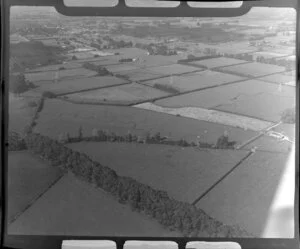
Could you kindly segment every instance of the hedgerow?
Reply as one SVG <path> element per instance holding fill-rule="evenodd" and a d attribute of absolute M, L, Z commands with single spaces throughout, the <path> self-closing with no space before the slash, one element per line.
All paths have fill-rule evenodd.
<path fill-rule="evenodd" d="M 118 176 L 116 172 L 108 167 L 104 166 L 97 162 L 92 161 L 88 156 L 82 153 L 76 152 L 66 147 L 61 143 L 48 137 L 39 134 L 29 133 L 25 138 L 25 140 L 28 150 L 38 155 L 48 161 L 54 166 L 59 167 L 66 171 L 70 171 L 75 175 L 83 180 L 95 185 L 116 197 L 121 203 L 129 205 L 134 210 L 146 214 L 155 219 L 161 224 L 171 230 L 175 230 L 180 231 L 184 236 L 193 237 L 200 237 L 204 235 L 212 237 L 252 237 L 249 233 L 237 226 L 228 226 L 216 220 L 209 216 L 202 210 L 190 204 L 178 201 L 169 197 L 167 192 L 154 189 L 129 177 Z"/>

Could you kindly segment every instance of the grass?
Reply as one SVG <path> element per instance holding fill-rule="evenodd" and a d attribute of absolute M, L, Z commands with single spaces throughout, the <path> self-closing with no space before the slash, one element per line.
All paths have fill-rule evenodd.
<path fill-rule="evenodd" d="M 133 103 L 140 101 L 146 101 L 154 98 L 166 96 L 169 94 L 160 90 L 134 83 L 103 89 L 95 90 L 67 95 L 67 98 L 74 101 L 81 101 L 83 104 L 86 100 L 87 102 L 100 103 L 104 102 L 107 103 L 114 103 L 127 105 Z"/>
<path fill-rule="evenodd" d="M 192 148 L 183 148 L 164 145 L 141 144 L 100 142 L 81 142 L 67 145 L 72 149 L 87 154 L 91 159 L 109 167 L 115 170 L 118 175 L 131 177 L 142 183 L 149 185 L 153 188 L 167 191 L 170 196 L 178 200 L 191 203 L 215 182 L 218 178 L 224 174 L 248 153 L 244 151 L 216 150 L 203 150 Z"/>
<path fill-rule="evenodd" d="M 199 89 L 212 86 L 220 85 L 235 81 L 244 79 L 241 77 L 224 73 L 216 72 L 206 70 L 200 72 L 187 74 L 178 76 L 173 76 L 142 82 L 145 84 L 150 86 L 154 86 L 157 84 L 163 85 L 167 87 L 172 87 L 177 89 L 181 92 L 190 91 Z"/>
<path fill-rule="evenodd" d="M 226 129 L 229 133 L 229 139 L 240 143 L 247 140 L 257 133 L 248 131 L 219 124 L 170 115 L 131 107 L 88 105 L 74 104 L 56 99 L 45 100 L 44 107 L 37 120 L 37 124 L 34 131 L 57 139 L 60 133 L 68 132 L 71 137 L 78 135 L 79 126 L 82 126 L 83 136 L 91 136 L 93 129 L 106 130 L 113 132 L 120 135 L 124 135 L 131 131 L 131 133 L 145 137 L 147 132 L 154 134 L 160 132 L 162 136 L 167 136 L 174 140 L 179 140 L 183 138 L 187 141 L 196 141 L 198 135 L 201 137 L 201 141 L 209 143 L 216 143 L 219 136 L 223 134 Z"/>
<path fill-rule="evenodd" d="M 8 234 L 37 235 L 94 236 L 175 236 L 179 236 L 178 233 L 168 231 L 148 217 L 133 211 L 128 207 L 119 203 L 112 197 L 101 190 L 95 188 L 89 184 L 81 181 L 70 175 L 66 175 L 60 180 L 29 209 L 24 213 L 13 223 L 8 228 Z"/>
<path fill-rule="evenodd" d="M 213 68 L 227 66 L 232 65 L 245 63 L 246 61 L 230 58 L 220 57 L 219 58 L 215 58 L 202 60 L 189 63 L 192 64 L 193 66 L 193 64 L 201 66 L 204 66 L 208 68 Z"/>
<path fill-rule="evenodd" d="M 25 151 L 21 152 L 9 152 L 8 165 L 8 220 L 9 222 L 17 215 L 21 212 L 36 198 L 45 191 L 46 191 L 51 184 L 62 175 L 58 168 L 53 168 L 37 157 L 36 157 Z"/>
<path fill-rule="evenodd" d="M 281 154 L 261 152 L 256 152 L 247 159 L 234 171 L 201 200 L 200 201 L 197 206 L 205 211 L 210 215 L 218 219 L 226 224 L 238 224 L 257 237 L 261 237 L 266 224 L 266 220 L 270 211 L 269 209 L 271 205 L 278 186 L 278 184 L 284 168 L 287 162 L 287 155 Z"/>

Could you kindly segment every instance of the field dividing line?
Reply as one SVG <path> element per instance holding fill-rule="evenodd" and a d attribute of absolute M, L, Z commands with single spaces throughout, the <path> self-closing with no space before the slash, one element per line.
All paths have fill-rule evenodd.
<path fill-rule="evenodd" d="M 241 149 L 250 143 L 265 135 L 266 133 L 267 132 L 281 124 L 282 123 L 281 121 L 277 123 L 270 126 L 266 128 L 261 130 L 258 135 L 257 135 L 253 137 L 241 144 L 236 147 L 237 150 L 240 150 Z"/>
<path fill-rule="evenodd" d="M 114 87 L 119 86 L 130 84 L 133 82 L 125 82 L 127 83 L 123 83 L 112 85 L 104 86 L 91 88 L 80 90 L 70 92 L 66 93 L 56 94 L 57 97 L 58 95 L 58 97 L 67 95 L 77 93 L 85 92 L 94 90 L 98 90 L 101 89 Z"/>
<path fill-rule="evenodd" d="M 64 174 L 63 174 L 60 176 L 55 180 L 41 193 L 36 197 L 31 200 L 26 206 L 23 210 L 19 211 L 9 222 L 8 220 L 8 225 L 12 224 L 15 221 L 26 211 L 39 199 L 45 194 L 58 182 L 66 175 Z"/>
<path fill-rule="evenodd" d="M 204 197 L 213 189 L 222 181 L 231 173 L 240 165 L 248 158 L 253 154 L 253 152 L 249 152 L 246 156 L 239 161 L 236 165 L 225 174 L 221 177 L 210 187 L 200 196 L 191 204 L 195 206 L 203 197 Z"/>

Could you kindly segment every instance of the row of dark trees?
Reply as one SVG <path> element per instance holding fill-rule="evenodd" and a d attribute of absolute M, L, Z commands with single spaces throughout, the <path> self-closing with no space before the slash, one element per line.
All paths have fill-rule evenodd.
<path fill-rule="evenodd" d="M 19 133 L 10 131 L 8 134 L 8 150 L 11 151 L 17 151 L 26 150 L 27 148 L 26 144 L 24 140 L 20 135 Z"/>
<path fill-rule="evenodd" d="M 136 43 L 135 47 L 136 46 L 138 48 L 143 49 L 148 51 L 149 55 L 162 55 L 164 56 L 177 55 L 177 51 L 173 49 L 169 49 L 168 46 L 167 46 L 163 44 L 159 44 L 149 43 L 151 44 Z"/>
<path fill-rule="evenodd" d="M 109 71 L 108 71 L 105 67 L 100 65 L 96 65 L 92 63 L 88 62 L 84 62 L 82 66 L 87 69 L 97 72 L 98 77 L 99 76 L 101 76 L 114 75 Z"/>
<path fill-rule="evenodd" d="M 185 236 L 203 236 L 203 234 L 214 237 L 252 237 L 249 233 L 237 226 L 228 226 L 210 217 L 203 211 L 188 203 L 180 202 L 169 197 L 165 191 L 156 190 L 146 185 L 142 184 L 131 178 L 118 176 L 115 171 L 92 160 L 85 154 L 73 151 L 60 143 L 47 137 L 31 133 L 26 136 L 25 141 L 27 146 L 30 151 L 42 157 L 53 165 L 61 168 L 66 171 L 70 171 L 76 176 L 83 180 L 93 184 L 109 193 L 119 200 L 120 203 L 126 204 L 136 211 L 147 214 L 169 229 L 179 231 Z"/>

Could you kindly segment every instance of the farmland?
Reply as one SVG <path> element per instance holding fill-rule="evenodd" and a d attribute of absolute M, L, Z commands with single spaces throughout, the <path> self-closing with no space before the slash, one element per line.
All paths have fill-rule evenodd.
<path fill-rule="evenodd" d="M 8 233 L 17 235 L 118 236 L 250 237 L 264 237 L 267 217 L 288 158 L 292 162 L 296 136 L 295 126 L 296 74 L 292 62 L 295 58 L 295 14 L 293 22 L 287 12 L 278 12 L 270 8 L 253 10 L 245 15 L 232 18 L 201 18 L 87 17 L 61 16 L 54 9 L 46 15 L 44 9 L 22 8 L 11 15 L 11 43 L 9 102 L 9 165 L 8 188 L 9 192 Z"/>
<path fill-rule="evenodd" d="M 134 103 L 143 100 L 147 100 L 165 96 L 169 95 L 168 93 L 146 86 L 134 83 L 124 85 L 113 87 L 105 89 L 102 89 L 79 93 L 72 94 L 65 96 L 70 100 L 78 102 L 99 103 L 103 102 L 108 103 L 121 104 L 126 105 Z"/>
<path fill-rule="evenodd" d="M 144 216 L 133 211 L 128 207 L 120 204 L 114 199 L 103 191 L 77 179 L 71 175 L 66 175 L 61 179 L 48 191 L 40 198 L 14 222 L 8 228 L 8 233 L 16 235 L 66 235 L 89 236 L 99 234 L 106 236 L 146 236 L 150 234 L 154 236 L 178 236 L 177 232 L 169 232 L 155 222 Z"/>
<path fill-rule="evenodd" d="M 55 71 L 49 71 L 32 73 L 28 73 L 25 75 L 27 80 L 31 81 L 32 82 L 37 85 L 42 84 L 45 82 L 49 83 L 49 82 L 66 80 L 67 79 L 73 79 L 87 77 L 95 76 L 96 72 L 82 68 L 78 68 L 74 69 L 71 69 Z"/>
<path fill-rule="evenodd" d="M 191 65 L 195 65 L 202 66 L 208 68 L 215 68 L 227 66 L 232 65 L 247 63 L 247 61 L 245 61 L 237 59 L 221 57 L 217 58 L 207 59 L 204 60 L 196 61 L 190 63 Z"/>
<path fill-rule="evenodd" d="M 239 75 L 250 76 L 254 77 L 265 76 L 269 74 L 277 73 L 286 71 L 285 70 L 285 68 L 280 66 L 265 64 L 260 63 L 256 62 L 251 62 L 253 63 L 249 63 L 240 65 L 236 65 L 224 67 L 222 69 L 223 72 L 231 73 L 235 73 Z"/>
<path fill-rule="evenodd" d="M 212 216 L 217 217 L 225 223 L 236 223 L 243 224 L 244 227 L 258 237 L 260 237 L 265 225 L 265 222 L 281 176 L 284 170 L 287 158 L 287 155 L 282 154 L 257 152 L 244 161 L 242 165 L 237 169 L 226 179 L 217 186 L 197 204 L 200 207 Z"/>
<path fill-rule="evenodd" d="M 273 84 L 260 81 L 256 80 L 247 80 L 245 81 L 239 82 L 231 84 L 225 86 L 221 86 L 213 88 L 180 95 L 163 99 L 161 100 L 155 101 L 155 104 L 165 107 L 199 107 L 211 109 L 223 104 L 230 102 L 230 100 L 240 96 L 247 95 L 254 95 L 264 92 L 275 92 L 279 87 Z"/>
<path fill-rule="evenodd" d="M 154 86 L 158 84 L 171 87 L 177 89 L 181 92 L 195 90 L 207 87 L 220 85 L 225 84 L 231 82 L 242 80 L 243 78 L 241 77 L 224 73 L 216 72 L 207 70 L 195 73 L 191 73 L 178 76 L 171 76 L 153 80 L 142 82 L 145 84 L 150 86 Z"/>
<path fill-rule="evenodd" d="M 241 142 L 254 136 L 255 132 L 249 131 L 219 124 L 202 121 L 160 113 L 128 107 L 102 106 L 94 106 L 68 103 L 60 100 L 47 100 L 44 105 L 44 109 L 39 115 L 35 132 L 57 139 L 60 133 L 68 132 L 72 136 L 77 136 L 79 127 L 82 126 L 83 136 L 91 136 L 94 128 L 111 131 L 121 135 L 126 134 L 130 131 L 134 134 L 144 136 L 149 132 L 152 133 L 160 132 L 163 136 L 167 136 L 176 140 L 184 138 L 188 141 L 195 141 L 199 135 L 203 141 L 209 143 L 215 143 L 219 136 L 223 134 L 226 129 L 229 133 L 230 140 Z"/>
<path fill-rule="evenodd" d="M 57 168 L 53 168 L 37 157 L 36 157 L 25 151 L 20 152 L 9 152 L 8 163 L 8 172 L 9 176 L 8 181 L 8 221 L 9 223 L 17 216 L 21 213 L 37 198 L 45 191 L 61 176 L 61 172 Z"/>
<path fill-rule="evenodd" d="M 217 106 L 216 109 L 233 113 L 240 114 L 265 120 L 273 122 L 277 122 L 280 121 L 281 113 L 285 110 L 292 107 L 296 104 L 295 96 L 295 92 L 293 87 L 287 86 L 283 86 L 279 88 L 275 84 L 273 92 L 264 92 L 254 95 L 242 95 L 238 96 L 234 99 L 229 101 L 229 103 Z"/>
<path fill-rule="evenodd" d="M 163 145 L 103 143 L 83 142 L 68 145 L 73 149 L 86 154 L 94 160 L 115 170 L 119 175 L 132 177 L 140 182 L 150 186 L 156 189 L 165 190 L 172 197 L 178 200 L 191 203 L 207 189 L 210 187 L 211 182 L 215 182 L 219 177 L 223 175 L 246 155 L 246 151 L 209 150 L 202 150 L 191 148 L 180 148 Z"/>
<path fill-rule="evenodd" d="M 60 95 L 61 94 L 65 94 L 80 91 L 99 88 L 104 87 L 118 85 L 128 83 L 126 80 L 111 76 L 102 76 L 100 77 L 90 77 L 82 79 L 66 80 L 42 85 L 36 89 L 32 90 L 41 94 L 46 91 L 51 91 L 52 93 Z"/>

